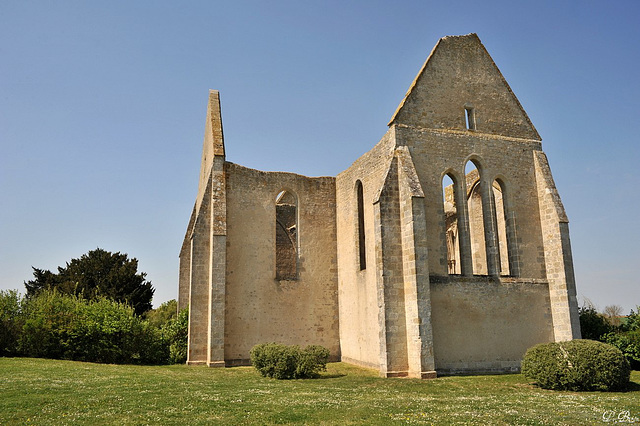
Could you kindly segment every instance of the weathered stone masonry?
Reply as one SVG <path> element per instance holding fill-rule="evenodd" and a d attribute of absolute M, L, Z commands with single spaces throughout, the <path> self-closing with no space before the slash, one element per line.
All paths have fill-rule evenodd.
<path fill-rule="evenodd" d="M 218 91 L 210 91 L 198 194 L 180 254 L 179 307 L 190 306 L 188 363 L 225 366 L 248 364 L 252 345 L 273 341 L 289 344 L 320 344 L 329 348 L 333 359 L 377 369 L 384 376 L 435 377 L 439 374 L 518 371 L 524 350 L 537 343 L 580 338 L 575 285 L 567 219 L 536 130 L 476 34 L 443 38 L 437 43 L 390 121 L 388 131 L 374 147 L 336 177 L 311 178 L 290 173 L 256 171 L 226 161 Z"/>

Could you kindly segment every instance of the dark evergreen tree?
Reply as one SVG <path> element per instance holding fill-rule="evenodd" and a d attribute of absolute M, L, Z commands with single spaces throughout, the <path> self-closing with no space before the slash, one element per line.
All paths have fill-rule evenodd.
<path fill-rule="evenodd" d="M 145 279 L 146 273 L 142 272 L 138 273 L 138 262 L 136 258 L 129 259 L 127 254 L 113 253 L 98 248 L 83 255 L 78 259 L 73 259 L 63 267 L 58 267 L 58 273 L 33 267 L 34 280 L 24 282 L 28 297 L 33 296 L 46 289 L 54 289 L 64 294 L 73 294 L 86 299 L 92 299 L 103 297 L 119 302 L 125 303 L 133 307 L 138 316 L 152 308 L 152 298 L 155 291 L 150 282 Z"/>
<path fill-rule="evenodd" d="M 603 315 L 599 314 L 595 308 L 591 306 L 584 306 L 579 309 L 579 316 L 582 338 L 586 339 L 602 341 L 607 333 L 611 332 L 614 328 Z"/>

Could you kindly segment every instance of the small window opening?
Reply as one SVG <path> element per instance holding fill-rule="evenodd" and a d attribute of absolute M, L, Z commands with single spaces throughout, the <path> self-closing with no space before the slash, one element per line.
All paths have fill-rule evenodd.
<path fill-rule="evenodd" d="M 360 180 L 356 181 L 357 199 L 357 240 L 359 256 L 359 266 L 360 270 L 366 269 L 365 231 L 364 210 L 364 205 L 363 186 Z"/>
<path fill-rule="evenodd" d="M 475 117 L 475 112 L 473 107 L 465 107 L 465 116 L 466 126 L 467 130 L 476 130 Z"/>

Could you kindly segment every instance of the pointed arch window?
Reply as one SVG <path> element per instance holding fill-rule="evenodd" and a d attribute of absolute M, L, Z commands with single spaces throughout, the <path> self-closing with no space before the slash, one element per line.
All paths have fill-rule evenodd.
<path fill-rule="evenodd" d="M 295 195 L 288 191 L 282 191 L 277 195 L 275 204 L 276 216 L 276 227 L 275 231 L 276 235 L 276 279 L 281 280 L 296 280 L 298 276 L 298 244 L 297 209 L 297 199 Z"/>
<path fill-rule="evenodd" d="M 450 174 L 446 174 L 443 178 L 442 182 L 443 196 L 443 204 L 445 219 L 446 245 L 447 253 L 447 270 L 449 274 L 461 274 L 461 268 L 460 241 L 458 208 L 456 201 L 457 198 L 455 180 Z"/>
<path fill-rule="evenodd" d="M 467 198 L 467 205 L 473 270 L 473 274 L 480 275 L 488 275 L 487 265 L 484 217 L 481 178 L 479 167 L 472 159 L 465 164 L 465 175 Z"/>
<path fill-rule="evenodd" d="M 366 258 L 365 231 L 364 208 L 364 199 L 363 186 L 361 181 L 357 179 L 356 184 L 357 212 L 357 233 L 356 244 L 358 249 L 359 269 L 362 270 L 366 269 Z"/>
<path fill-rule="evenodd" d="M 500 274 L 504 276 L 518 276 L 517 251 L 515 247 L 515 227 L 513 215 L 510 211 L 509 204 L 507 200 L 506 185 L 500 178 L 493 181 L 492 189 L 496 214 L 496 220 L 497 238 L 499 258 Z"/>

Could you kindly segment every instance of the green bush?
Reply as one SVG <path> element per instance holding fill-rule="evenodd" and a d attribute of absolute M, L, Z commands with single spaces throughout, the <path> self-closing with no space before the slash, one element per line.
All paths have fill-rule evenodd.
<path fill-rule="evenodd" d="M 25 356 L 106 363 L 165 364 L 169 359 L 169 348 L 160 331 L 135 315 L 133 307 L 104 298 L 89 301 L 73 295 L 64 295 L 54 291 L 41 291 L 37 296 L 27 299 L 24 305 L 24 324 L 19 343 L 20 352 Z"/>
<path fill-rule="evenodd" d="M 330 353 L 328 349 L 322 346 L 316 345 L 310 345 L 300 352 L 296 369 L 296 375 L 301 378 L 310 377 L 314 377 L 320 371 L 326 371 L 326 366 Z"/>
<path fill-rule="evenodd" d="M 621 327 L 623 331 L 633 331 L 640 330 L 640 306 L 637 305 L 635 313 L 633 308 L 630 313 L 626 318 L 624 322 Z"/>
<path fill-rule="evenodd" d="M 19 349 L 22 354 L 31 357 L 59 359 L 70 359 L 68 351 L 77 349 L 72 342 L 74 331 L 78 326 L 78 304 L 76 298 L 72 296 L 63 296 L 55 291 L 42 292 L 39 296 L 26 299 L 23 307 L 24 315 L 24 324 L 19 343 Z"/>
<path fill-rule="evenodd" d="M 629 382 L 630 374 L 630 365 L 620 350 L 610 345 L 600 342 L 589 340 L 574 340 L 569 341 L 536 345 L 527 351 L 522 362 L 522 373 L 528 378 L 534 380 L 537 385 L 546 389 L 580 391 L 603 391 L 622 390 L 626 388 Z"/>
<path fill-rule="evenodd" d="M 326 365 L 329 355 L 329 351 L 324 347 L 315 345 L 311 345 L 302 350 L 296 345 L 290 346 L 274 343 L 265 343 L 254 346 L 250 352 L 252 365 L 259 371 L 262 376 L 280 379 L 289 379 L 308 378 L 316 376 L 319 371 L 326 370 Z"/>
<path fill-rule="evenodd" d="M 158 328 L 161 328 L 176 318 L 178 313 L 177 302 L 174 298 L 160 305 L 158 308 L 147 311 L 143 316 L 150 324 Z"/>
<path fill-rule="evenodd" d="M 142 325 L 138 330 L 138 334 L 135 336 L 133 348 L 132 357 L 128 363 L 148 365 L 161 365 L 170 363 L 170 351 L 169 340 L 163 335 L 162 331 L 143 320 Z"/>
<path fill-rule="evenodd" d="M 162 332 L 169 343 L 169 349 L 170 353 L 169 358 L 170 363 L 175 364 L 185 363 L 187 359 L 188 341 L 188 331 L 189 311 L 187 307 L 179 312 L 176 318 L 169 320 L 162 328 Z"/>
<path fill-rule="evenodd" d="M 604 337 L 605 342 L 618 348 L 624 355 L 629 362 L 632 369 L 636 370 L 640 370 L 640 329 L 633 329 L 635 330 L 624 332 L 613 332 L 606 335 Z"/>
<path fill-rule="evenodd" d="M 13 356 L 18 354 L 18 343 L 23 325 L 24 321 L 24 317 L 22 311 L 22 299 L 16 290 L 0 290 L 0 356 Z"/>

